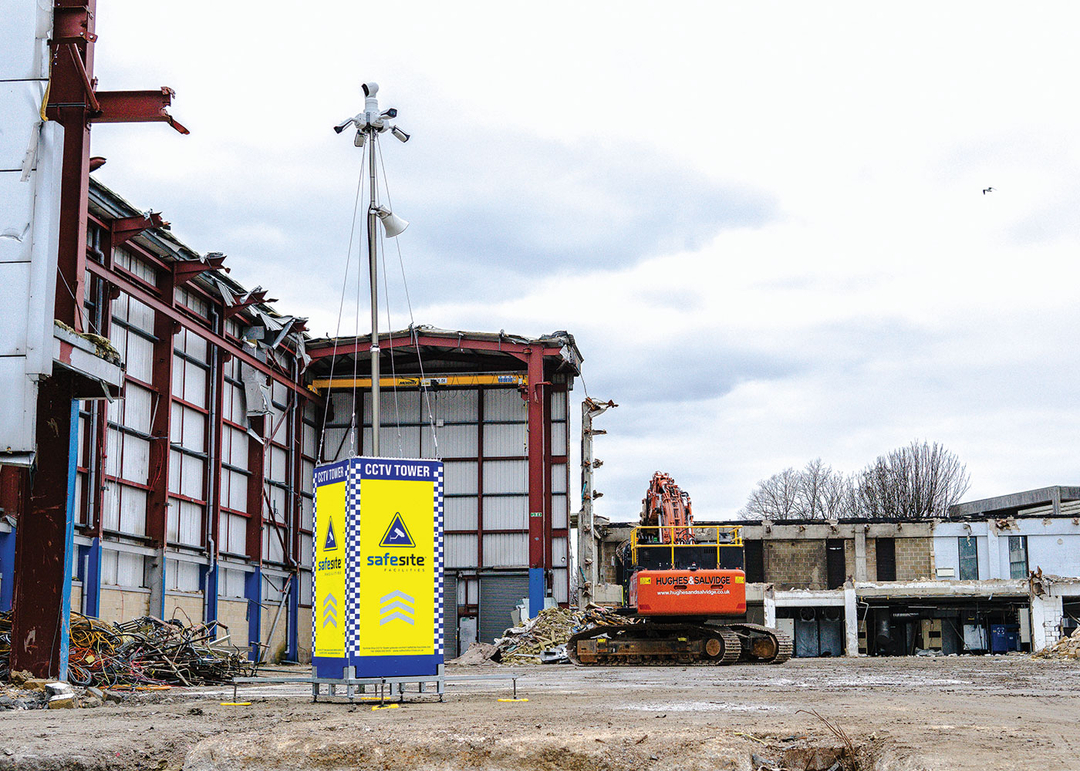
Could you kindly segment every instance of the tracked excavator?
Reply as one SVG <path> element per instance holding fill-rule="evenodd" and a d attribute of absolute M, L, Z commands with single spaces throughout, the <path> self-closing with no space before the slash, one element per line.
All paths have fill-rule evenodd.
<path fill-rule="evenodd" d="M 626 624 L 591 628 L 570 637 L 566 652 L 573 663 L 582 666 L 636 665 L 722 665 L 738 663 L 784 663 L 793 653 L 793 638 L 779 630 L 738 620 L 746 615 L 746 599 L 742 541 L 739 526 L 694 526 L 690 498 L 667 473 L 655 472 L 644 500 L 639 525 L 632 531 L 630 541 L 620 548 L 617 558 L 623 570 L 624 594 L 629 603 L 618 612 L 628 617 Z"/>

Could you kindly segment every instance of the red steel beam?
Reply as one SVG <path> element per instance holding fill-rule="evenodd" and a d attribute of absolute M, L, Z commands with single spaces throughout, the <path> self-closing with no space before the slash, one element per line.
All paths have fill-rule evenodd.
<path fill-rule="evenodd" d="M 458 349 L 508 353 L 523 359 L 531 350 L 541 349 L 544 356 L 555 356 L 561 353 L 561 347 L 541 347 L 536 344 L 521 343 L 505 341 L 495 341 L 445 338 L 420 335 L 417 340 L 417 345 Z M 344 355 L 370 352 L 370 341 L 353 341 L 335 346 L 331 344 L 307 349 L 308 355 L 314 360 L 335 355 Z M 414 345 L 413 336 L 408 335 L 385 340 L 380 335 L 380 348 L 384 350 L 391 348 L 409 347 Z"/>
<path fill-rule="evenodd" d="M 100 108 L 90 120 L 95 123 L 166 122 L 181 134 L 186 135 L 190 133 L 188 129 L 175 120 L 167 111 L 175 92 L 170 88 L 164 86 L 157 90 L 95 92 Z"/>
<path fill-rule="evenodd" d="M 196 260 L 173 263 L 173 274 L 176 287 L 185 284 L 200 275 L 209 271 L 221 269 L 228 273 L 229 269 L 224 267 L 225 255 L 218 255 L 208 258 L 205 262 Z"/>
<path fill-rule="evenodd" d="M 318 403 L 324 401 L 321 397 L 289 377 L 278 372 L 234 344 L 222 335 L 201 326 L 193 326 L 189 317 L 157 296 L 123 276 L 94 261 L 88 261 L 85 268 L 92 274 L 100 276 L 120 290 L 152 308 L 155 313 L 159 313 L 192 329 L 208 342 L 223 348 L 231 355 L 241 360 L 306 398 L 314 400 Z"/>
<path fill-rule="evenodd" d="M 162 219 L 161 214 L 156 212 L 150 212 L 146 215 L 141 215 L 113 220 L 109 226 L 103 226 L 102 230 L 111 235 L 111 246 L 113 247 L 121 245 L 136 235 L 148 229 L 157 228 L 168 228 L 170 224 Z M 103 250 L 107 254 L 111 254 L 111 250 Z"/>
<path fill-rule="evenodd" d="M 530 350 L 528 358 L 528 469 L 529 529 L 529 568 L 546 568 L 549 557 L 545 542 L 546 523 L 545 508 L 545 450 L 547 442 L 544 420 L 545 384 L 543 380 L 543 351 L 538 347 Z"/>

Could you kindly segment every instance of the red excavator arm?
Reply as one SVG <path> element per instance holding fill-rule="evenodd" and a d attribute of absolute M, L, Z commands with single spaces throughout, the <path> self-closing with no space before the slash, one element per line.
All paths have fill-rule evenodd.
<path fill-rule="evenodd" d="M 643 506 L 640 518 L 640 525 L 644 527 L 659 527 L 659 543 L 693 544 L 694 540 L 692 529 L 693 524 L 690 498 L 688 493 L 682 491 L 670 475 L 659 471 L 654 474 L 643 502 Z"/>

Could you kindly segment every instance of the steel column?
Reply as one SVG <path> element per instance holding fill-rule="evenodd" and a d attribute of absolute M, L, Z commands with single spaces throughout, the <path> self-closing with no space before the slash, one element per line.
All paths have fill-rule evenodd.
<path fill-rule="evenodd" d="M 537 347 L 527 350 L 528 384 L 528 477 L 529 499 L 529 581 L 530 615 L 535 616 L 544 606 L 546 571 L 549 566 L 550 555 L 545 540 L 546 525 L 545 506 L 546 485 L 545 462 L 545 451 L 547 440 L 544 424 L 544 417 L 543 348 Z"/>
<path fill-rule="evenodd" d="M 37 677 L 56 677 L 62 672 L 61 639 L 70 610 L 70 566 L 72 553 L 68 547 L 71 508 L 73 500 L 75 454 L 72 445 L 77 439 L 77 403 L 72 398 L 74 387 L 69 375 L 60 373 L 39 383 L 36 467 L 28 505 L 19 517 L 15 559 L 15 573 L 11 643 L 11 670 L 31 670 Z"/>

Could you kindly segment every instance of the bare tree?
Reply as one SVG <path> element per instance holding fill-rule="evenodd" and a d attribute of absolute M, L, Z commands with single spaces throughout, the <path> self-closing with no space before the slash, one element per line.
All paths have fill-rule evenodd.
<path fill-rule="evenodd" d="M 749 519 L 787 520 L 791 519 L 826 520 L 854 517 L 909 519 L 947 516 L 948 507 L 959 501 L 971 483 L 965 466 L 939 443 L 914 442 L 881 456 L 859 473 L 847 476 L 827 465 L 819 458 L 809 461 L 801 471 L 789 468 L 757 484 L 740 514 Z"/>
<path fill-rule="evenodd" d="M 860 516 L 894 519 L 911 519 L 947 516 L 949 506 L 958 502 L 970 486 L 970 478 L 963 463 L 952 453 L 939 444 L 913 441 L 910 445 L 892 451 L 878 458 L 859 474 L 854 486 L 855 507 Z"/>
<path fill-rule="evenodd" d="M 745 518 L 761 518 L 776 520 L 798 518 L 798 501 L 800 484 L 799 473 L 790 467 L 759 483 L 752 493 L 742 513 Z"/>
<path fill-rule="evenodd" d="M 802 470 L 796 471 L 792 467 L 757 484 L 741 514 L 746 518 L 764 518 L 772 520 L 795 519 L 814 519 L 825 520 L 844 516 L 850 507 L 851 497 L 849 479 L 818 458 L 808 462 Z"/>

